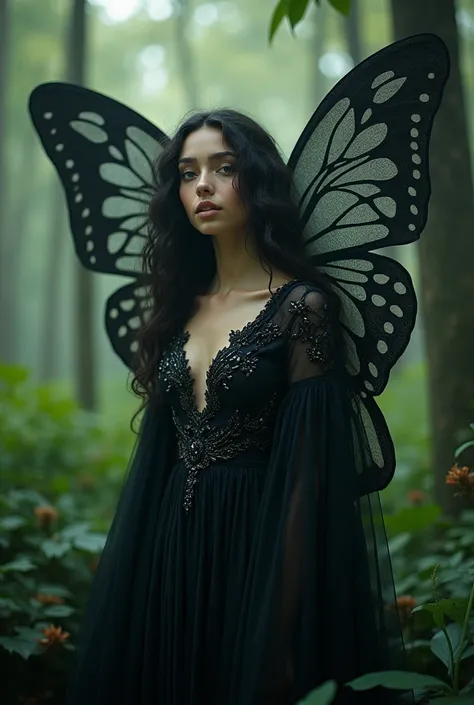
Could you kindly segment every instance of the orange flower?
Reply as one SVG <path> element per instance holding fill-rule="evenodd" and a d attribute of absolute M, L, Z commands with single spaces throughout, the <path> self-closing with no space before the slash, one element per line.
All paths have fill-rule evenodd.
<path fill-rule="evenodd" d="M 410 503 L 416 505 L 420 504 L 425 500 L 426 496 L 425 492 L 423 490 L 419 489 L 412 489 L 408 494 L 408 499 Z"/>
<path fill-rule="evenodd" d="M 398 597 L 396 601 L 396 605 L 392 604 L 387 607 L 391 611 L 398 611 L 399 617 L 402 624 L 406 624 L 411 617 L 411 612 L 416 605 L 416 599 L 410 595 L 403 595 Z"/>
<path fill-rule="evenodd" d="M 70 634 L 69 632 L 63 632 L 62 627 L 56 627 L 52 624 L 51 626 L 43 629 L 42 632 L 45 636 L 44 638 L 38 640 L 39 644 L 48 648 L 49 648 L 58 644 L 63 644 L 69 638 Z"/>
<path fill-rule="evenodd" d="M 45 605 L 64 604 L 64 599 L 59 596 L 47 594 L 37 594 L 35 597 L 36 600 L 42 604 Z"/>
<path fill-rule="evenodd" d="M 466 495 L 470 495 L 474 496 L 474 471 L 470 471 L 467 466 L 460 467 L 456 462 L 452 467 L 446 476 L 446 484 L 457 485 L 459 489 L 455 494 L 455 496 Z"/>
<path fill-rule="evenodd" d="M 50 506 L 37 506 L 34 511 L 37 518 L 41 527 L 49 527 L 56 518 L 57 520 L 58 514 L 57 510 L 54 507 Z"/>

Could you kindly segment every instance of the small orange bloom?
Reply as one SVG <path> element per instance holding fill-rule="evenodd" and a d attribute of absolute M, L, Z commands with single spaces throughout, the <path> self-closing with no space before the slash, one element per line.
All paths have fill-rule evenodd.
<path fill-rule="evenodd" d="M 398 610 L 400 620 L 404 625 L 411 617 L 411 613 L 413 609 L 416 605 L 416 600 L 413 596 L 409 595 L 403 595 L 398 597 L 396 603 Z"/>
<path fill-rule="evenodd" d="M 41 527 L 48 527 L 56 520 L 58 516 L 58 512 L 54 507 L 50 506 L 37 506 L 34 511 L 37 518 Z"/>
<path fill-rule="evenodd" d="M 416 505 L 420 504 L 425 500 L 426 496 L 425 492 L 423 490 L 419 489 L 412 489 L 408 494 L 408 499 L 410 503 Z"/>
<path fill-rule="evenodd" d="M 44 638 L 37 640 L 41 645 L 49 648 L 58 644 L 64 644 L 71 634 L 68 632 L 63 632 L 62 627 L 56 627 L 52 624 L 51 626 L 43 629 L 42 632 L 45 635 Z"/>
<path fill-rule="evenodd" d="M 446 484 L 457 485 L 459 489 L 455 494 L 455 496 L 466 495 L 470 495 L 474 496 L 474 471 L 470 471 L 466 465 L 461 467 L 456 463 L 450 470 L 446 476 Z"/>
<path fill-rule="evenodd" d="M 47 594 L 37 594 L 35 597 L 36 600 L 42 604 L 45 605 L 64 604 L 64 599 L 59 596 Z"/>

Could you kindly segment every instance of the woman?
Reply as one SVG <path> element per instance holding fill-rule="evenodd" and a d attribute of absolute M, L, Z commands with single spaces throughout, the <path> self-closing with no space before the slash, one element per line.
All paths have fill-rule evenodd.
<path fill-rule="evenodd" d="M 132 462 L 92 590 L 68 701 L 72 705 L 245 705 L 295 703 L 317 685 L 332 677 L 342 684 L 360 674 L 390 667 L 402 650 L 396 617 L 389 562 L 381 554 L 375 531 L 384 536 L 376 497 L 358 498 L 357 475 L 364 470 L 365 441 L 355 399 L 344 365 L 344 349 L 338 323 L 338 300 L 304 254 L 302 228 L 291 196 L 291 175 L 270 136 L 251 119 L 229 109 L 196 114 L 185 120 L 164 150 L 157 166 L 158 186 L 149 210 L 149 238 L 144 254 L 144 268 L 152 277 L 153 311 L 140 336 L 139 363 L 132 387 L 143 397 L 146 408 Z M 357 701 L 348 688 L 341 690 L 337 703 Z M 378 705 L 388 701 L 386 691 L 375 696 Z"/>

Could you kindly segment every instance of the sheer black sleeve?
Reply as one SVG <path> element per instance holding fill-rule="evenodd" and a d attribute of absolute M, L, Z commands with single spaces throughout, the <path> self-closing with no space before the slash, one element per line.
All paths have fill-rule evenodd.
<path fill-rule="evenodd" d="M 385 535 L 375 534 L 374 522 L 383 527 L 378 498 L 359 498 L 354 442 L 358 422 L 350 384 L 341 362 L 343 358 L 337 326 L 326 296 L 316 288 L 296 286 L 283 304 L 282 318 L 286 323 L 289 386 L 279 412 L 244 605 L 241 638 L 246 645 L 235 673 L 235 702 L 239 705 L 289 705 L 296 702 L 317 685 L 332 678 L 342 684 L 361 674 L 396 666 L 402 649 L 398 624 L 388 625 L 387 606 L 395 600 L 389 561 L 381 560 L 387 555 Z M 353 692 L 343 688 L 337 703 L 355 702 Z M 375 702 L 380 705 L 394 701 L 389 693 L 377 693 Z M 365 692 L 363 703 L 371 702 Z"/>

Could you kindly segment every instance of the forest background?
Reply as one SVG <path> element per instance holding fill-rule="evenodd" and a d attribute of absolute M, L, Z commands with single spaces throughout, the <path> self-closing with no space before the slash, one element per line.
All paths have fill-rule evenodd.
<path fill-rule="evenodd" d="M 431 154 L 433 192 L 429 221 L 420 243 L 389 251 L 411 271 L 422 306 L 417 328 L 380 401 L 393 434 L 398 462 L 396 477 L 382 496 L 410 662 L 414 670 L 444 679 L 459 699 L 474 682 L 474 648 L 472 614 L 474 557 L 473 462 L 474 376 L 472 371 L 474 278 L 474 212 L 472 183 L 474 130 L 474 3 L 470 0 L 391 0 L 282 0 L 222 0 L 215 2 L 185 0 L 0 0 L 0 466 L 2 495 L 0 509 L 0 664 L 9 666 L 4 703 L 59 703 L 86 595 L 110 521 L 134 439 L 128 424 L 138 402 L 127 387 L 127 371 L 111 349 L 102 323 L 106 298 L 126 280 L 111 276 L 91 275 L 78 265 L 68 227 L 64 196 L 53 168 L 42 151 L 27 114 L 28 95 L 39 82 L 65 80 L 84 84 L 131 106 L 169 134 L 189 109 L 227 105 L 251 114 L 274 134 L 286 158 L 320 100 L 351 67 L 398 37 L 431 30 L 443 37 L 451 53 L 451 76 L 434 129 Z"/>

